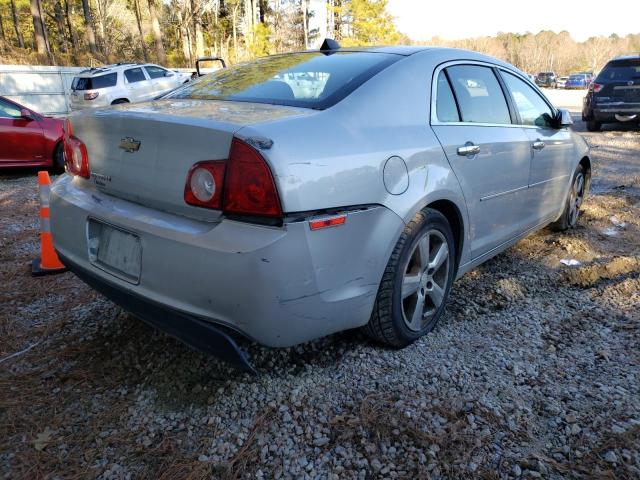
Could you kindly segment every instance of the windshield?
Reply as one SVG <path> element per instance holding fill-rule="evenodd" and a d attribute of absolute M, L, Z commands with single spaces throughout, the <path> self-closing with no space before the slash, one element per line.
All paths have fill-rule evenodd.
<path fill-rule="evenodd" d="M 585 79 L 586 77 L 586 75 L 580 74 L 575 74 L 577 75 L 572 75 L 568 78 L 571 80 L 576 81 L 580 81 Z"/>
<path fill-rule="evenodd" d="M 267 57 L 221 70 L 202 77 L 169 94 L 164 98 L 175 98 L 227 100 L 283 105 L 319 109 L 325 109 L 340 101 L 373 76 L 402 57 L 397 55 L 368 52 L 338 52 L 327 55 L 318 52 L 281 55 Z"/>
<path fill-rule="evenodd" d="M 88 90 L 97 89 L 115 86 L 117 82 L 117 73 L 112 73 L 94 77 L 74 77 L 71 88 L 74 90 Z"/>
<path fill-rule="evenodd" d="M 609 62 L 598 76 L 598 82 L 607 81 L 619 81 L 640 80 L 640 58 L 636 59 L 618 60 Z"/>

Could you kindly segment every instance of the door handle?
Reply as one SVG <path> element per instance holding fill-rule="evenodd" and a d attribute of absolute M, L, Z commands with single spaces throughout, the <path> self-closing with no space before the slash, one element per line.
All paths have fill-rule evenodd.
<path fill-rule="evenodd" d="M 466 146 L 458 147 L 457 152 L 458 155 L 463 156 L 472 156 L 477 155 L 480 151 L 480 146 L 476 145 L 475 146 L 472 142 L 468 142 L 464 145 Z"/>
<path fill-rule="evenodd" d="M 532 147 L 534 150 L 538 150 L 539 151 L 541 150 L 545 147 L 545 143 L 544 142 L 540 140 L 535 140 L 537 141 L 533 142 Z"/>

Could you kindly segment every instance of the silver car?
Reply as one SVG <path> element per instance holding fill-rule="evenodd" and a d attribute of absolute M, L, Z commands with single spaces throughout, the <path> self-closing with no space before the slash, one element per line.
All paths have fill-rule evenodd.
<path fill-rule="evenodd" d="M 327 49 L 267 57 L 204 76 L 157 101 L 76 114 L 67 127 L 66 153 L 68 174 L 58 180 L 52 190 L 51 224 L 56 247 L 64 263 L 82 279 L 131 312 L 196 347 L 252 369 L 233 339 L 237 334 L 271 347 L 286 347 L 346 329 L 363 327 L 370 336 L 388 345 L 403 347 L 433 329 L 443 312 L 453 280 L 550 222 L 559 230 L 574 227 L 589 184 L 591 165 L 587 144 L 568 128 L 572 121 L 567 111 L 557 111 L 525 74 L 502 61 L 468 51 L 423 47 Z"/>

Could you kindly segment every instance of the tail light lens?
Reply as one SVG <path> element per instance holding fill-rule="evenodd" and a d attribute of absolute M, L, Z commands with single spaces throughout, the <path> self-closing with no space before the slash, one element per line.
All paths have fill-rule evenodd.
<path fill-rule="evenodd" d="M 235 137 L 232 142 L 228 161 L 207 161 L 197 163 L 190 169 L 185 187 L 184 198 L 187 204 L 214 209 L 222 209 L 225 214 L 249 216 L 254 217 L 277 218 L 282 217 L 282 211 L 275 183 L 269 167 L 263 157 L 252 147 Z"/>
<path fill-rule="evenodd" d="M 589 89 L 595 93 L 599 93 L 602 89 L 604 86 L 603 84 L 599 84 L 594 82 L 592 82 L 589 87 Z"/>
<path fill-rule="evenodd" d="M 264 159 L 255 149 L 238 139 L 234 138 L 231 147 L 225 180 L 223 208 L 225 213 L 275 218 L 283 216 L 275 184 L 270 170 Z"/>
<path fill-rule="evenodd" d="M 197 163 L 191 167 L 187 178 L 187 182 L 185 186 L 184 198 L 187 204 L 215 209 L 222 209 L 222 192 L 225 169 L 225 163 L 221 161 L 206 161 Z"/>
<path fill-rule="evenodd" d="M 84 96 L 84 100 L 92 100 L 98 97 L 99 96 L 99 92 L 92 92 L 88 93 L 85 93 Z"/>
<path fill-rule="evenodd" d="M 64 152 L 66 169 L 68 173 L 85 178 L 90 178 L 90 172 L 88 160 L 88 154 L 86 146 L 84 143 L 73 135 L 71 122 L 67 120 L 64 125 Z"/>

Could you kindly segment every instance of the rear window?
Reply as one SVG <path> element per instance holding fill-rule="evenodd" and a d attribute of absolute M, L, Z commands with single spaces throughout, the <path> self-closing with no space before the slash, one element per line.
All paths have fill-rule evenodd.
<path fill-rule="evenodd" d="M 403 57 L 398 55 L 368 52 L 338 52 L 327 55 L 319 53 L 299 53 L 266 57 L 252 62 L 238 65 L 212 73 L 190 83 L 170 94 L 166 98 L 179 98 L 241 101 L 321 109 L 330 107 L 341 100 L 380 71 Z"/>
<path fill-rule="evenodd" d="M 574 74 L 576 75 L 572 75 L 568 78 L 571 80 L 582 80 L 586 78 L 586 75 L 582 74 Z"/>
<path fill-rule="evenodd" d="M 74 77 L 72 84 L 72 90 L 88 90 L 97 89 L 115 86 L 117 82 L 117 73 L 112 73 L 93 77 Z"/>
<path fill-rule="evenodd" d="M 623 81 L 636 80 L 640 79 L 640 58 L 636 59 L 616 60 L 608 63 L 600 73 L 597 79 L 598 82 L 607 81 Z"/>

